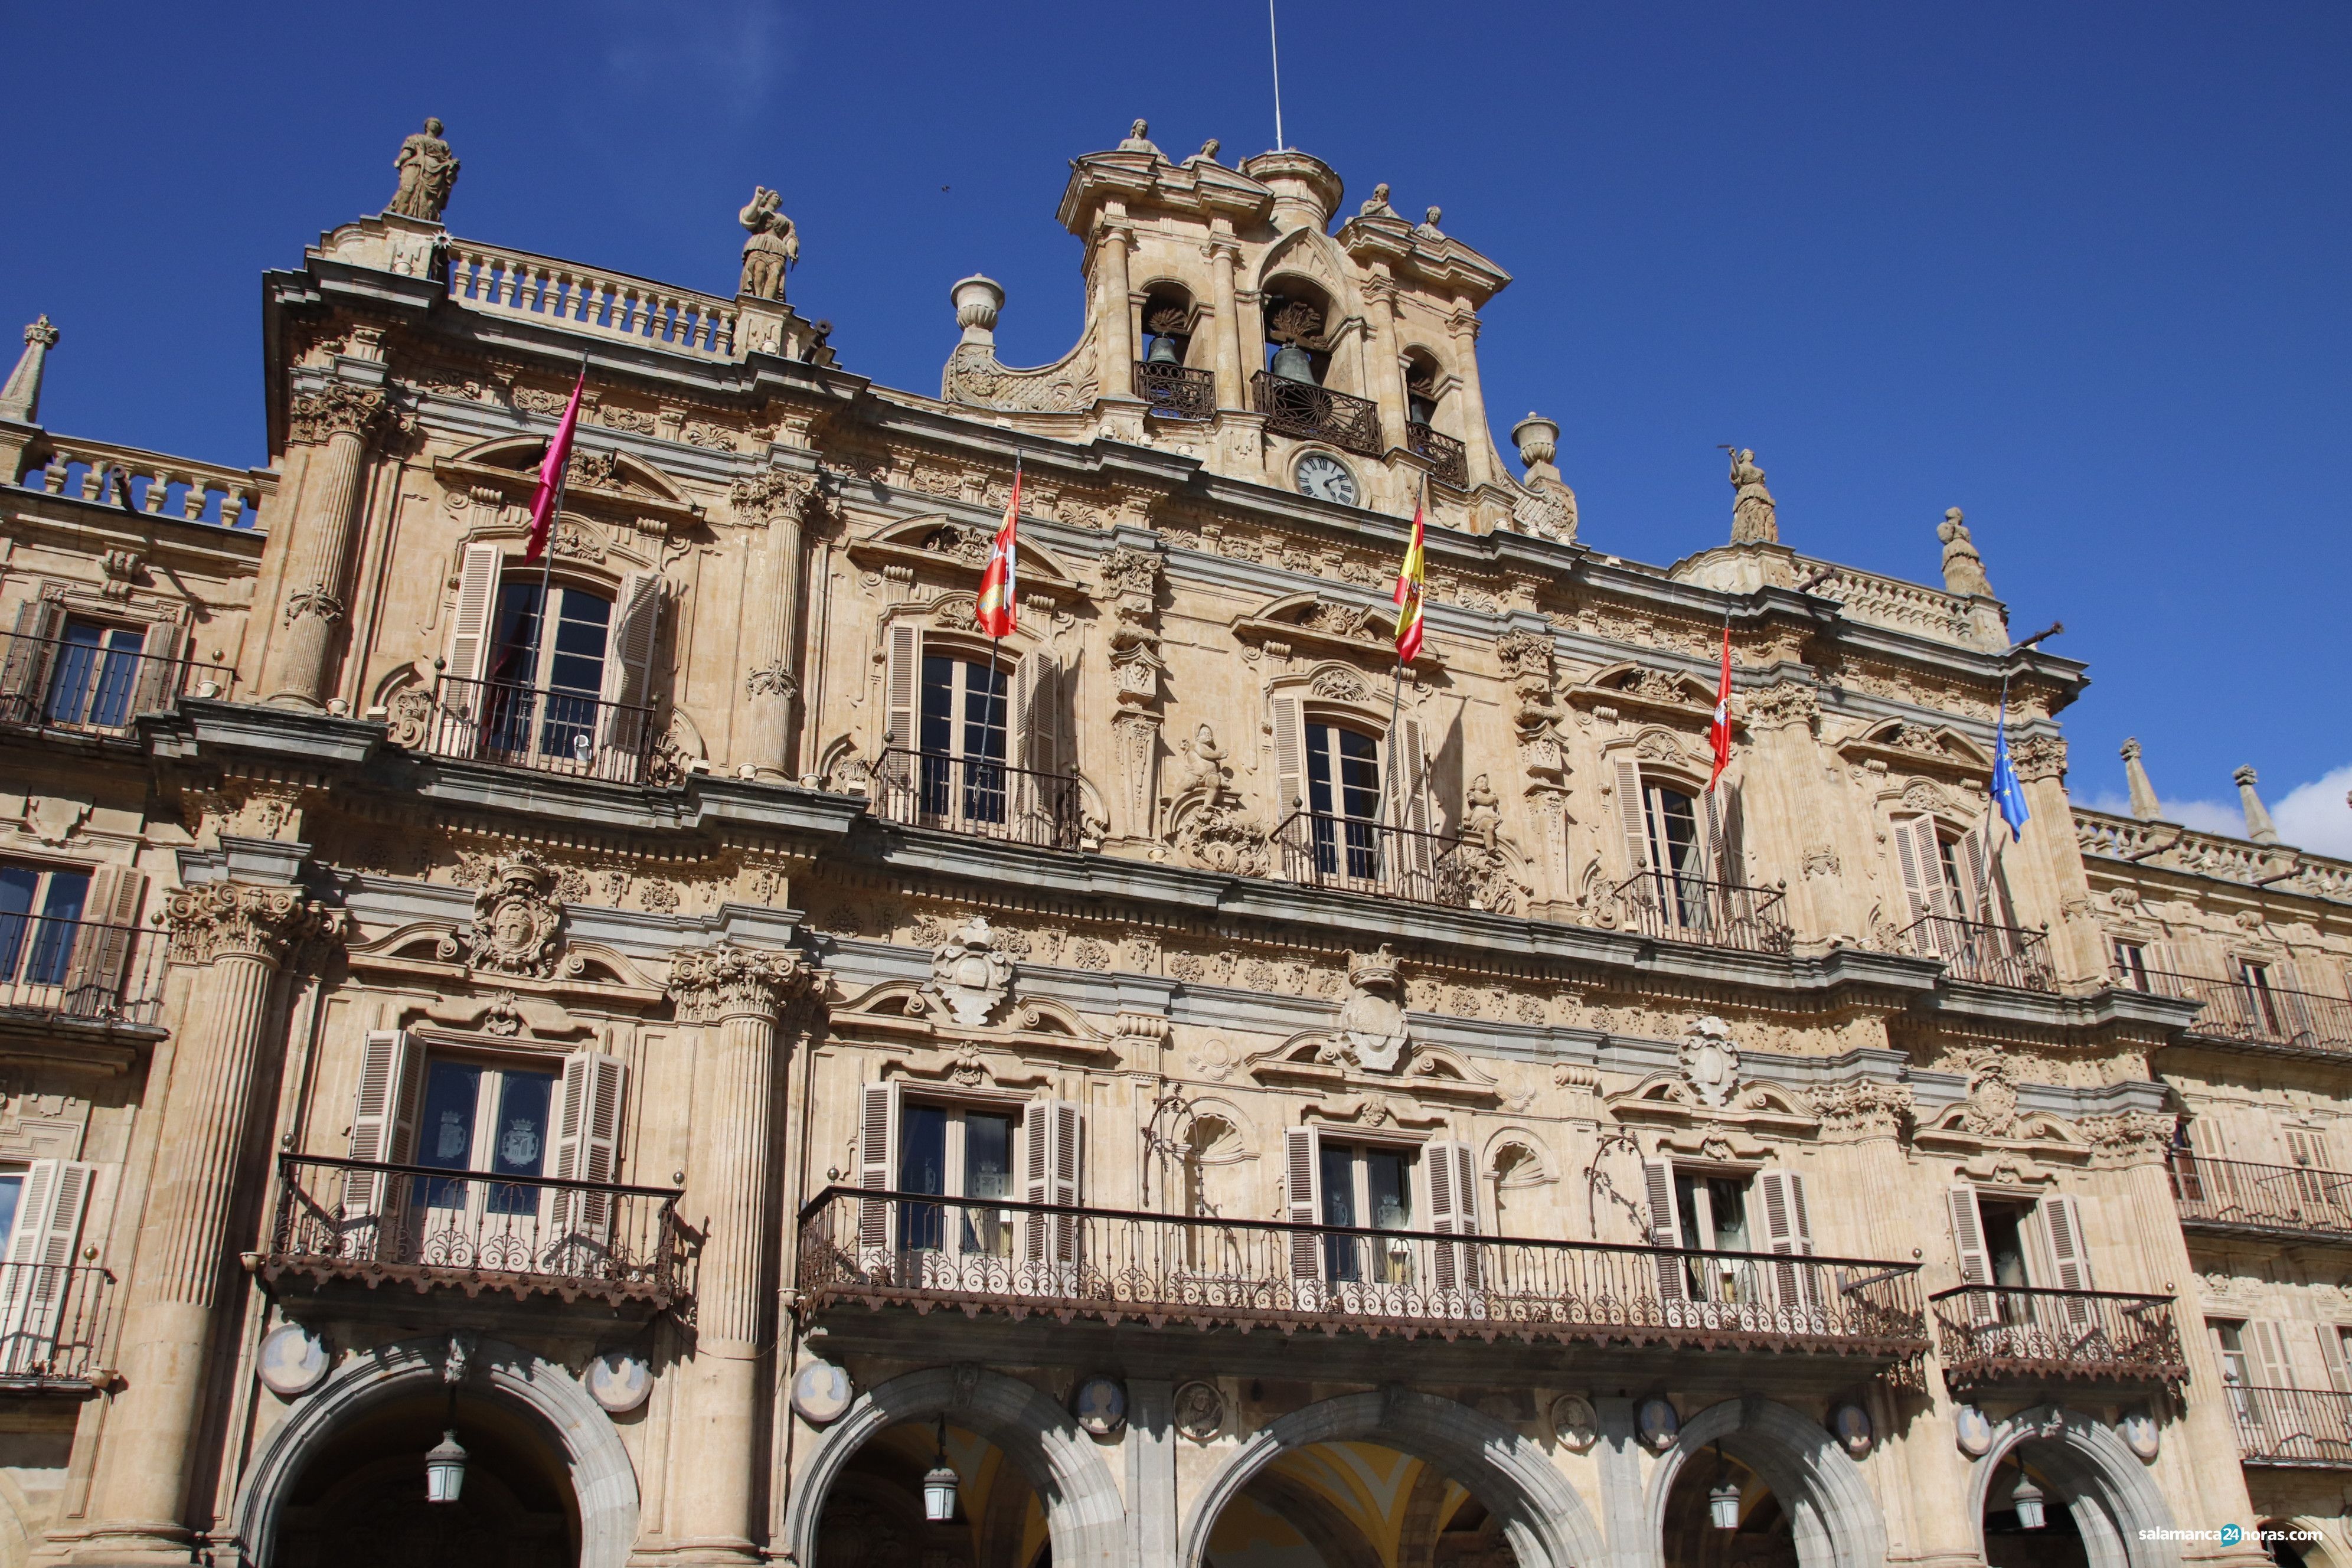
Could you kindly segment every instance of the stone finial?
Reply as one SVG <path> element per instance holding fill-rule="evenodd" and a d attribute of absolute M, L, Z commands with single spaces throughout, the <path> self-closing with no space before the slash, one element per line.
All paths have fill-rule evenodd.
<path fill-rule="evenodd" d="M 2252 765 L 2242 765 L 2233 772 L 2233 778 L 2239 789 L 2249 838 L 2255 843 L 2267 845 L 2280 843 L 2280 837 L 2256 789 L 2258 776 Z"/>
<path fill-rule="evenodd" d="M 1005 297 L 1003 289 L 993 280 L 977 273 L 952 284 L 950 295 L 959 325 L 962 330 L 961 343 L 993 346 L 992 331 Z"/>
<path fill-rule="evenodd" d="M 1960 508 L 1948 508 L 1936 532 L 1944 544 L 1942 566 L 1948 591 L 1956 595 L 1991 597 L 1992 594 L 1981 557 L 1974 546 Z"/>
<path fill-rule="evenodd" d="M 1532 411 L 1511 428 L 1510 435 L 1530 479 L 1541 477 L 1559 478 L 1555 463 L 1559 428 L 1556 422 Z"/>
<path fill-rule="evenodd" d="M 1776 502 L 1767 488 L 1765 472 L 1756 464 L 1753 449 L 1738 448 L 1732 455 L 1728 479 L 1735 489 L 1734 519 L 1730 542 L 1736 544 L 1779 542 Z"/>
<path fill-rule="evenodd" d="M 2150 821 L 2158 819 L 2161 812 L 2160 803 L 2142 760 L 2142 748 L 2137 738 L 2126 738 L 2119 752 L 2125 763 L 2131 814 L 2137 820 Z"/>
<path fill-rule="evenodd" d="M 59 341 L 59 331 L 44 313 L 24 329 L 24 351 L 4 386 L 0 388 L 0 418 L 37 425 L 47 352 Z"/>
<path fill-rule="evenodd" d="M 443 122 L 436 118 L 427 118 L 421 132 L 405 138 L 394 163 L 399 184 L 386 211 L 394 215 L 435 223 L 440 222 L 461 166 L 443 135 Z"/>

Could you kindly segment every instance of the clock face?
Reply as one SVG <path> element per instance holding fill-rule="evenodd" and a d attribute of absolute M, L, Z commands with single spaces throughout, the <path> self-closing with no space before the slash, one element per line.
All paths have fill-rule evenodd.
<path fill-rule="evenodd" d="M 1358 498 L 1356 482 L 1350 470 L 1339 460 L 1320 453 L 1310 453 L 1299 460 L 1295 470 L 1297 488 L 1306 495 L 1344 505 L 1354 506 Z"/>

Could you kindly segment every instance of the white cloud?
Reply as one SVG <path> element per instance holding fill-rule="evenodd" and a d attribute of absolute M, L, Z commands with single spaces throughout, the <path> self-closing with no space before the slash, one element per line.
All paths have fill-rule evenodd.
<path fill-rule="evenodd" d="M 2352 858 L 2352 805 L 2347 805 L 2347 792 L 2352 792 L 2352 764 L 2346 764 L 2266 802 L 2283 842 L 2316 854 Z M 2184 800 L 2166 798 L 2161 803 L 2163 819 L 2199 830 L 2242 838 L 2246 835 L 2243 810 L 2239 801 Z M 2129 815 L 2127 796 L 2105 791 L 2084 801 L 2088 809 L 2116 815 Z"/>

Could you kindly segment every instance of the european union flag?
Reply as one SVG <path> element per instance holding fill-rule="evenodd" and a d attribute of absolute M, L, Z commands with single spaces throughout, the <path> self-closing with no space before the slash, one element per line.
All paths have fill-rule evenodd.
<path fill-rule="evenodd" d="M 1996 747 L 1990 789 L 1993 802 L 2002 819 L 2009 826 L 2014 842 L 2021 838 L 2021 831 L 2030 816 L 2021 780 L 2015 769 L 2005 737 L 2005 699 L 2000 706 L 1997 721 Z"/>

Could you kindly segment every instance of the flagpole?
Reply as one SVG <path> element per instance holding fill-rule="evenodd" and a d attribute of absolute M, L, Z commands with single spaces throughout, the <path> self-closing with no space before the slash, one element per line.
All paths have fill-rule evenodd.
<path fill-rule="evenodd" d="M 568 446 L 563 461 L 558 470 L 550 510 L 547 537 L 542 547 L 542 581 L 536 630 L 533 666 L 529 681 L 536 682 L 539 664 L 543 661 L 551 644 L 550 616 L 551 609 L 551 572 L 556 533 L 568 487 L 568 473 L 571 454 Z M 581 356 L 579 378 L 583 386 L 589 360 L 584 351 Z M 550 438 L 550 457 L 552 453 L 554 437 Z"/>

